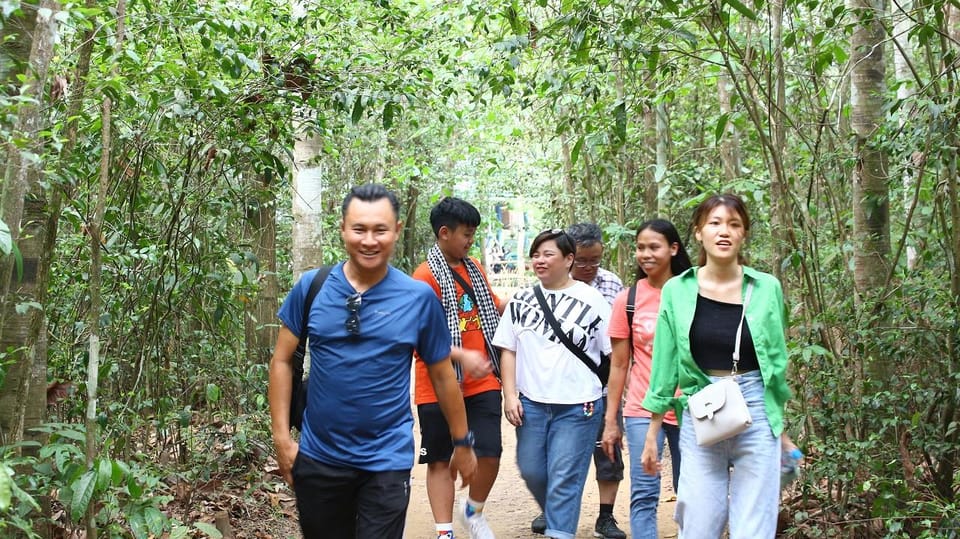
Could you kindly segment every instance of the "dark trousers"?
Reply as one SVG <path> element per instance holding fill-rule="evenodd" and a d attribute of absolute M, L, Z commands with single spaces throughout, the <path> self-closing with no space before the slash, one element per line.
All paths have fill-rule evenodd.
<path fill-rule="evenodd" d="M 296 458 L 293 470 L 294 484 L 301 528 L 305 539 L 350 539 L 363 538 L 402 539 L 410 491 L 410 470 L 375 472 L 330 466 L 312 459 L 301 452 Z"/>

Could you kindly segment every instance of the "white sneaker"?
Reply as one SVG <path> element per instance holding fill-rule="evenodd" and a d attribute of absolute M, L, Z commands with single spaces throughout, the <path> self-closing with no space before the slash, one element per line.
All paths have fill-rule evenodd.
<path fill-rule="evenodd" d="M 466 499 L 461 501 L 456 513 L 459 521 L 468 532 L 471 539 L 495 539 L 495 536 L 489 526 L 483 513 L 482 512 L 469 517 L 466 514 Z"/>

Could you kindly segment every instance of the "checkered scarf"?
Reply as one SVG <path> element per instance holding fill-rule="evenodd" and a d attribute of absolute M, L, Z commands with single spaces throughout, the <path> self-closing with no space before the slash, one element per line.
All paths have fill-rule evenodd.
<path fill-rule="evenodd" d="M 469 257 L 461 260 L 467 269 L 468 276 L 475 295 L 488 356 L 493 365 L 494 374 L 499 380 L 500 374 L 500 361 L 499 350 L 490 344 L 500 319 L 486 280 L 477 265 Z M 456 288 L 457 284 L 452 275 L 452 271 L 438 245 L 434 244 L 427 256 L 427 264 L 439 286 L 441 291 L 441 300 L 446 316 L 448 327 L 452 337 L 452 344 L 458 347 L 462 346 Z M 463 380 L 462 369 L 458 362 L 453 362 L 458 381 Z"/>

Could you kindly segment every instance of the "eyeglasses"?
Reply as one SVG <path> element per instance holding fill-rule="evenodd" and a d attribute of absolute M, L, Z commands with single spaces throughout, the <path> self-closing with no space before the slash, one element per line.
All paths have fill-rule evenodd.
<path fill-rule="evenodd" d="M 598 261 L 592 262 L 580 261 L 574 260 L 574 266 L 581 269 L 588 268 L 598 268 L 602 263 Z"/>
<path fill-rule="evenodd" d="M 554 235 L 564 234 L 565 230 L 558 228 L 552 228 L 554 229 L 550 229 L 542 231 L 541 234 L 546 233 L 548 233 Z"/>
<path fill-rule="evenodd" d="M 349 315 L 345 322 L 345 330 L 352 335 L 359 335 L 360 331 L 360 324 L 359 311 L 361 306 L 362 298 L 361 293 L 355 293 L 355 294 L 348 296 L 346 300 L 346 307 L 349 313 Z"/>

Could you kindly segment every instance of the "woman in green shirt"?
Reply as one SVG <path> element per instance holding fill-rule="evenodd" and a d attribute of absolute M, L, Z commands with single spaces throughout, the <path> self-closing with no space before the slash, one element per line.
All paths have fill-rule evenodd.
<path fill-rule="evenodd" d="M 784 307 L 781 284 L 775 277 L 744 265 L 741 251 L 751 224 L 744 201 L 735 195 L 725 194 L 708 197 L 694 212 L 693 223 L 696 240 L 701 243 L 699 264 L 664 284 L 654 345 L 651 383 L 642 405 L 653 414 L 641 460 L 647 473 L 658 473 L 656 441 L 664 413 L 671 408 L 682 414 L 680 442 L 682 461 L 675 518 L 680 528 L 680 536 L 700 539 L 719 538 L 728 524 L 730 539 L 775 537 L 779 499 L 780 436 L 783 430 L 784 405 L 790 394 L 786 381 L 787 360 Z M 732 374 L 734 346 L 748 285 L 753 285 L 743 322 L 736 379 L 745 398 L 753 420 L 751 426 L 741 434 L 707 447 L 698 446 L 686 399 L 713 381 Z M 681 396 L 674 397 L 676 387 L 681 388 Z"/>

